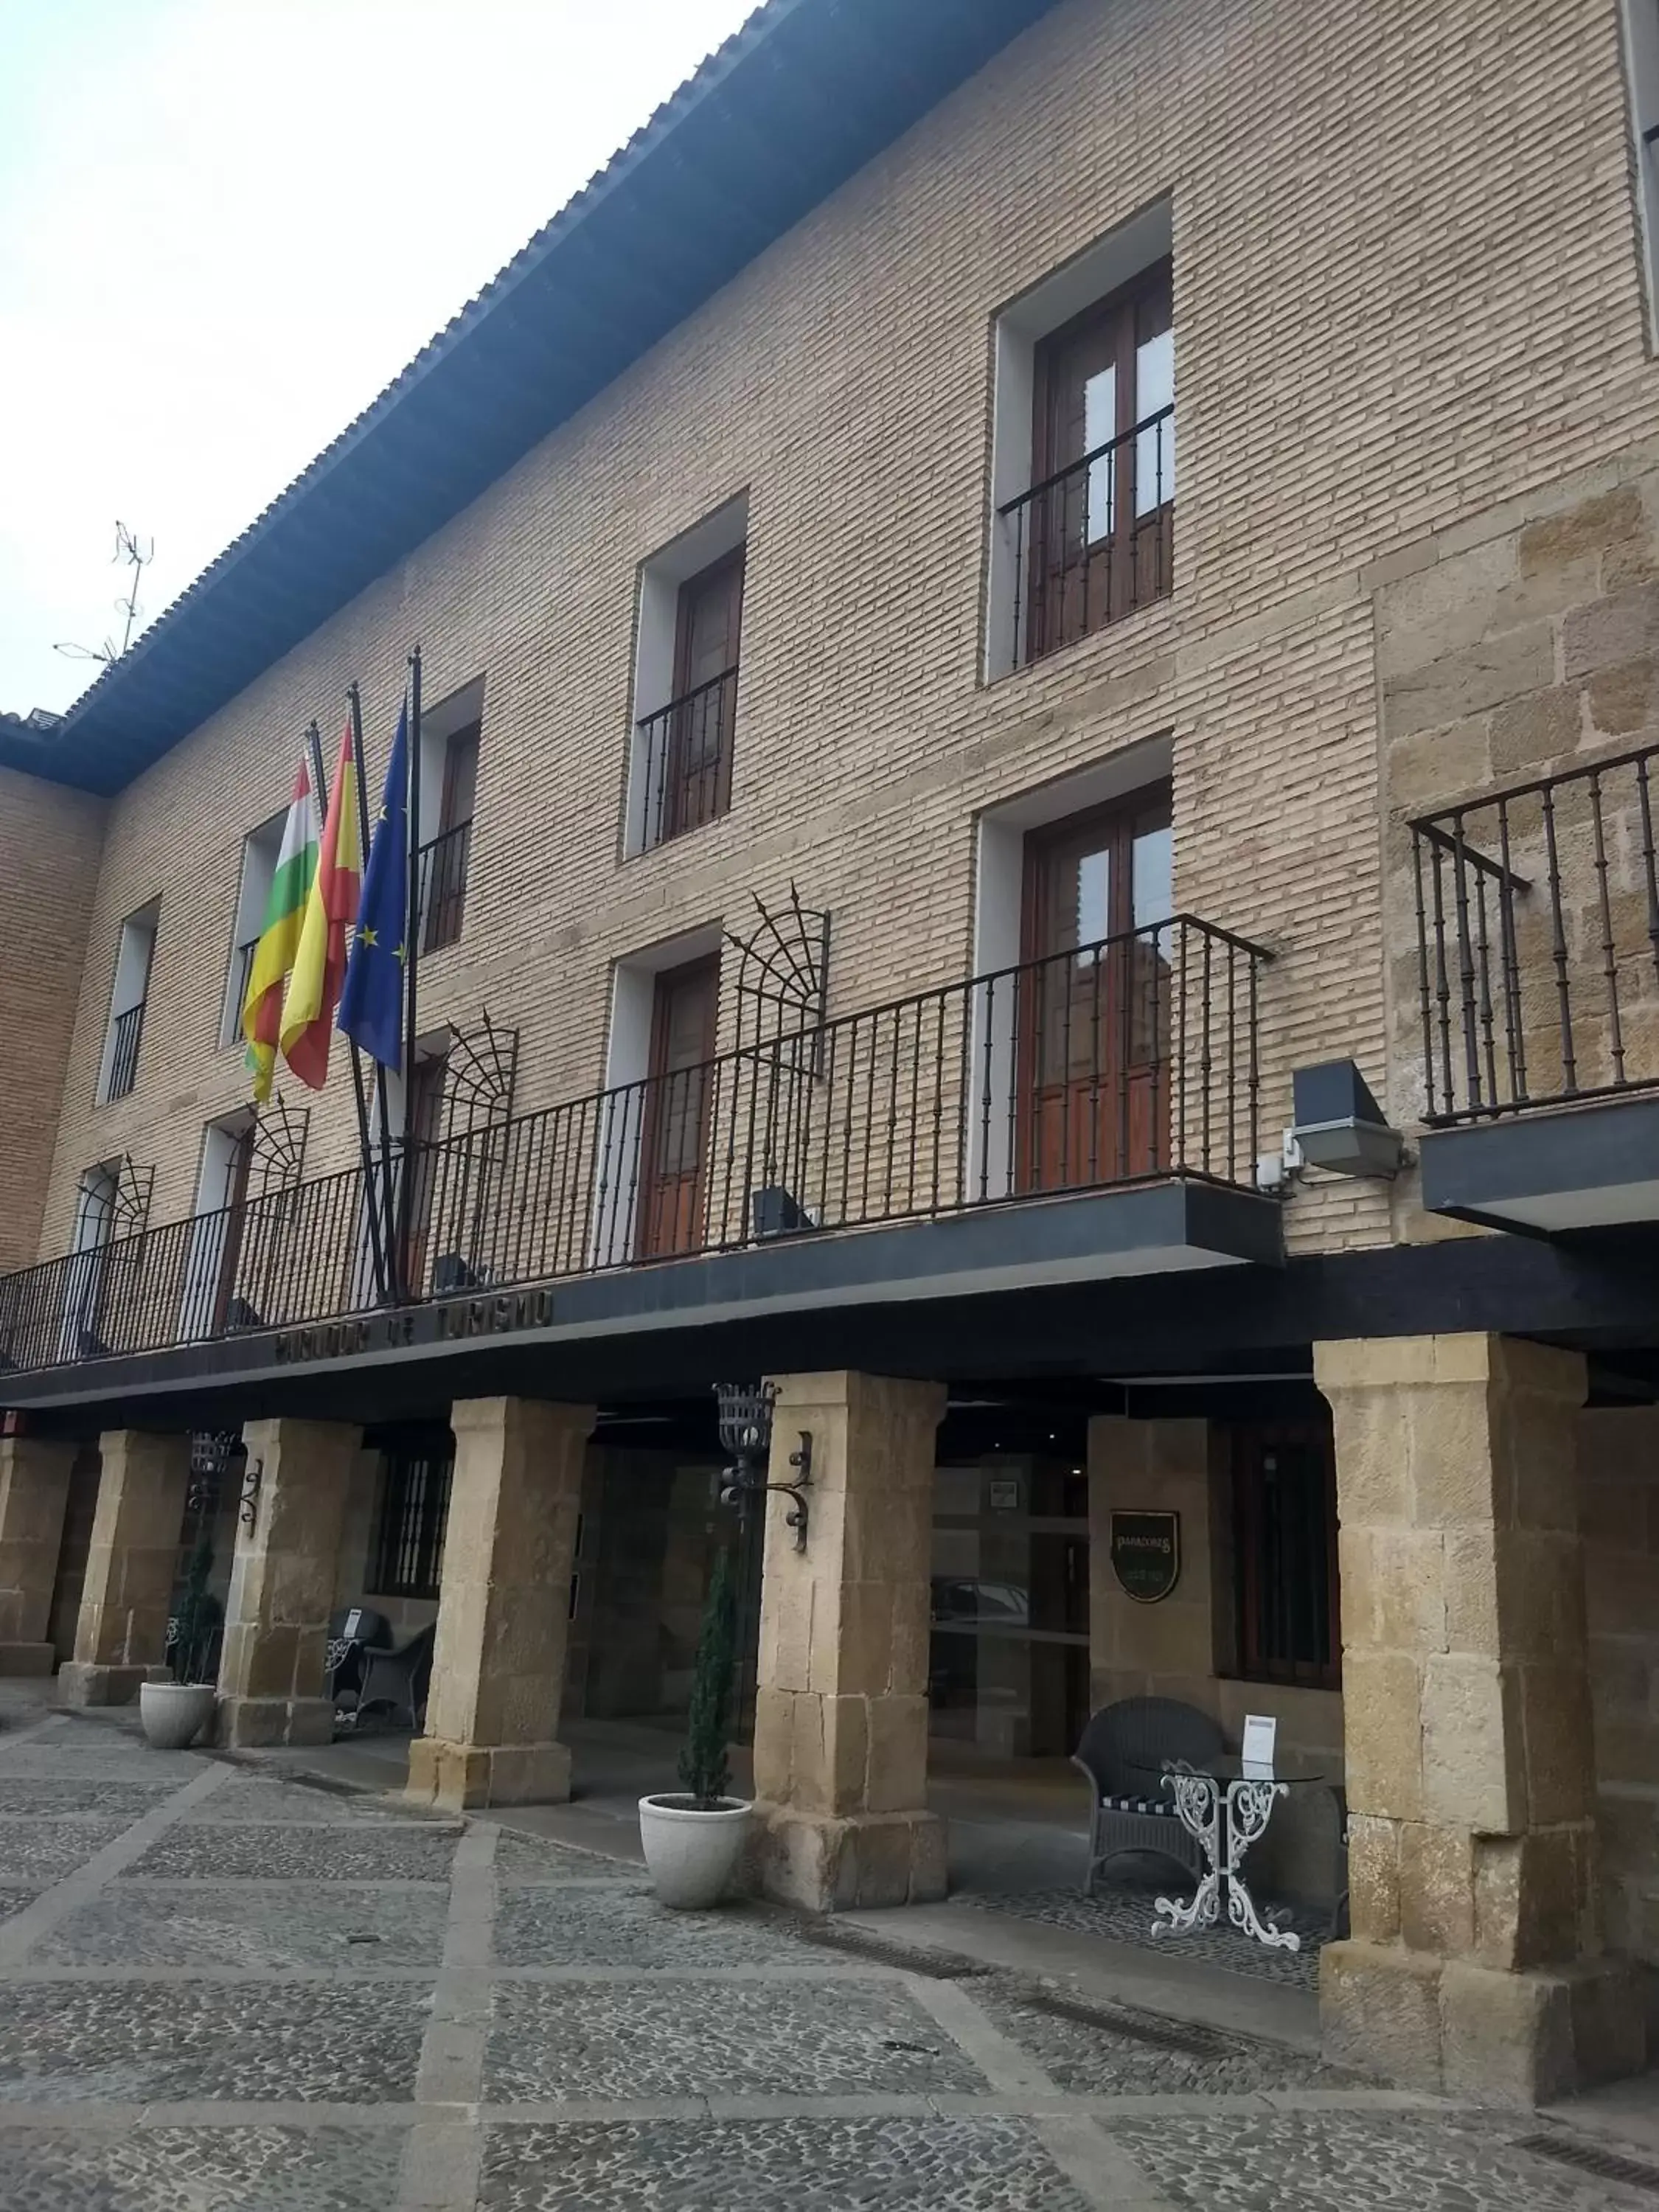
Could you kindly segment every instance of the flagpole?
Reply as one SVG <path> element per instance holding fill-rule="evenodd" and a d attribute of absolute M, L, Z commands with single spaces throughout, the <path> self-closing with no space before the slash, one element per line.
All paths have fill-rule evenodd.
<path fill-rule="evenodd" d="M 408 659 L 410 675 L 410 721 L 407 818 L 408 854 L 404 978 L 406 999 L 404 1085 L 403 1168 L 398 1194 L 398 1258 L 399 1277 L 408 1299 L 415 1296 L 410 1269 L 415 1171 L 414 1139 L 416 1042 L 417 1031 L 419 941 L 421 928 L 420 846 L 422 672 L 421 650 L 418 644 Z"/>
<path fill-rule="evenodd" d="M 363 1177 L 377 1297 L 382 1304 L 388 1301 L 390 1291 L 380 1198 L 377 1194 L 377 1173 L 370 1133 L 366 1091 L 360 1053 L 356 1038 L 348 1034 Z M 354 757 L 356 762 L 361 854 L 366 868 L 370 841 L 367 802 L 361 704 L 358 687 L 355 681 L 348 686 Z M 387 1105 L 383 1079 L 376 1085 L 382 1138 L 383 1174 L 390 1175 L 390 1143 Z M 390 1210 L 385 1215 L 386 1230 L 389 1236 Z"/>
<path fill-rule="evenodd" d="M 309 726 L 307 736 L 314 790 L 321 816 L 325 821 L 328 809 L 328 793 L 319 723 L 313 719 Z M 371 1197 L 369 1217 L 372 1250 L 378 1291 L 384 1281 L 384 1263 L 381 1254 L 379 1226 Z M 358 1079 L 360 1115 L 362 1110 L 360 1073 L 356 1068 L 354 1048 L 354 1076 Z M 361 763 L 358 777 L 361 784 Z"/>

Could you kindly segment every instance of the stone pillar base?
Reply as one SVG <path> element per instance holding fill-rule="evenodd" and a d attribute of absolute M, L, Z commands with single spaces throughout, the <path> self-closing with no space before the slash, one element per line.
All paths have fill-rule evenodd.
<path fill-rule="evenodd" d="M 70 1660 L 64 1664 L 58 1674 L 58 1701 L 64 1705 L 76 1707 L 126 1705 L 136 1701 L 140 1685 L 148 1680 L 167 1681 L 173 1678 L 167 1668 L 135 1665 L 112 1665 Z"/>
<path fill-rule="evenodd" d="M 812 1912 L 829 1912 L 934 1901 L 946 1895 L 945 1830 L 942 1820 L 927 1811 L 816 1817 L 782 1806 L 757 1803 L 754 1869 L 762 1893 Z"/>
<path fill-rule="evenodd" d="M 1594 2083 L 1640 2070 L 1645 2054 L 1642 2009 L 1632 1971 L 1625 1961 L 1604 1958 L 1531 1972 L 1508 1972 L 1393 1947 L 1349 1941 L 1327 1945 L 1321 1960 L 1320 1990 L 1322 2051 L 1327 2062 L 1377 2074 L 1397 2085 L 1530 2108 L 1574 2094 Z"/>
<path fill-rule="evenodd" d="M 51 1675 L 56 1662 L 55 1648 L 49 1643 L 0 1642 L 0 1675 L 16 1677 L 43 1677 Z"/>
<path fill-rule="evenodd" d="M 222 1747 L 253 1748 L 287 1746 L 317 1746 L 332 1741 L 336 1712 L 331 1698 L 246 1697 L 231 1695 L 218 1699 L 213 1740 Z"/>
<path fill-rule="evenodd" d="M 536 1745 L 482 1746 L 423 1735 L 411 1741 L 406 1794 L 416 1802 L 453 1811 L 517 1804 L 567 1802 L 571 1796 L 571 1754 L 568 1747 L 552 1741 Z"/>

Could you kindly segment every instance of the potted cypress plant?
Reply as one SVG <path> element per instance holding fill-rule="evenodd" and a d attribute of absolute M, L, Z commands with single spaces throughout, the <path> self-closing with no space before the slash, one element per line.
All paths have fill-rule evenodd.
<path fill-rule="evenodd" d="M 187 1748 L 213 1716 L 216 1701 L 217 1656 L 222 1609 L 209 1587 L 212 1565 L 212 1525 L 209 1511 L 203 1510 L 173 1623 L 174 1632 L 168 1653 L 173 1680 L 143 1682 L 139 1692 L 140 1718 L 146 1738 L 152 1747 L 168 1750 Z"/>
<path fill-rule="evenodd" d="M 719 1903 L 730 1886 L 746 1842 L 752 1813 L 748 1802 L 730 1796 L 727 1747 L 737 1650 L 737 1594 L 731 1553 L 724 1548 L 717 1556 L 707 1595 L 692 1683 L 686 1744 L 678 1765 L 682 1792 L 650 1795 L 640 1799 L 641 1833 L 645 1858 L 660 1903 L 678 1909 L 706 1909 Z"/>

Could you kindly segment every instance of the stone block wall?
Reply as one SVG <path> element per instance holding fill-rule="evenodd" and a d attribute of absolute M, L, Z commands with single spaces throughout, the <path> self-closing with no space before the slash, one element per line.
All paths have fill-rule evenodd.
<path fill-rule="evenodd" d="M 1607 1942 L 1651 1969 L 1659 1990 L 1659 1408 L 1587 1410 L 1581 1422 L 1579 1479 L 1592 1694 L 1595 1706 L 1595 1768 L 1603 1918 Z"/>
<path fill-rule="evenodd" d="M 1472 848 L 1499 859 L 1507 839 L 1511 870 L 1529 886 L 1514 898 L 1511 927 L 1526 1090 L 1549 1097 L 1568 1087 L 1556 955 L 1562 954 L 1571 984 L 1573 1078 L 1578 1089 L 1659 1077 L 1659 977 L 1652 960 L 1644 859 L 1659 774 L 1623 762 L 1629 752 L 1659 738 L 1659 454 L 1644 446 L 1611 468 L 1547 485 L 1409 556 L 1417 565 L 1379 587 L 1376 599 L 1386 866 L 1385 906 L 1392 1112 L 1410 1122 L 1425 1103 L 1416 908 L 1419 882 L 1407 820 L 1469 802 L 1466 833 Z M 1510 1096 L 1503 1013 L 1504 927 L 1492 893 L 1485 909 L 1499 1095 Z M 1600 777 L 1556 787 L 1547 813 L 1540 797 L 1521 797 L 1498 811 L 1484 796 L 1607 762 Z M 1454 957 L 1449 981 L 1453 1085 L 1462 1094 L 1462 988 Z M 1442 863 L 1442 899 L 1449 930 L 1457 930 L 1455 861 Z M 1482 941 L 1479 890 L 1465 881 L 1470 945 Z M 1433 916 L 1434 874 L 1421 871 L 1425 905 Z M 1549 893 L 1552 850 L 1560 887 L 1559 914 Z"/>

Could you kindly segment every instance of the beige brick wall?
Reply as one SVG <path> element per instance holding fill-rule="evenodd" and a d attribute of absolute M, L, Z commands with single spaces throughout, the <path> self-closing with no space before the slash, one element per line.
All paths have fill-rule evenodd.
<path fill-rule="evenodd" d="M 121 1148 L 156 1166 L 153 1219 L 188 1210 L 203 1121 L 241 1100 L 240 1054 L 215 1049 L 242 834 L 283 804 L 307 720 L 332 732 L 353 677 L 370 704 L 370 778 L 381 774 L 407 647 L 424 644 L 429 700 L 483 672 L 487 683 L 473 873 L 464 939 L 425 969 L 424 1014 L 471 1019 L 481 1004 L 522 1032 L 521 1106 L 567 1097 L 601 1079 L 609 969 L 616 957 L 799 884 L 835 915 L 834 1010 L 963 973 L 969 958 L 975 811 L 1152 734 L 1174 738 L 1178 902 L 1278 950 L 1264 998 L 1266 1129 L 1288 1120 L 1288 1068 L 1308 1056 L 1351 1053 L 1380 1077 L 1385 1048 L 1371 588 L 1403 550 L 1529 487 L 1602 463 L 1659 428 L 1638 284 L 1614 10 L 1607 0 L 1337 0 L 1313 38 L 1292 0 L 1070 0 L 860 173 L 470 507 L 171 752 L 112 807 L 43 1241 L 62 1247 L 83 1166 Z M 978 681 L 986 507 L 989 327 L 998 307 L 1162 193 L 1173 196 L 1181 439 L 1173 598 L 988 688 Z M 617 861 L 637 562 L 744 487 L 750 495 L 750 561 L 732 812 L 719 823 L 636 860 Z M 91 1107 L 119 919 L 159 893 L 163 905 L 143 1063 L 130 1099 Z M 1295 1244 L 1378 1242 L 1391 1233 L 1386 1199 L 1358 1185 L 1326 1185 L 1293 1200 Z M 311 1170 L 350 1157 L 352 1118 L 343 1070 L 313 1117 Z"/>
<path fill-rule="evenodd" d="M 104 810 L 101 801 L 36 778 L 0 767 L 0 1271 L 27 1265 L 36 1257 L 70 1044 L 70 1034 L 98 881 Z"/>

